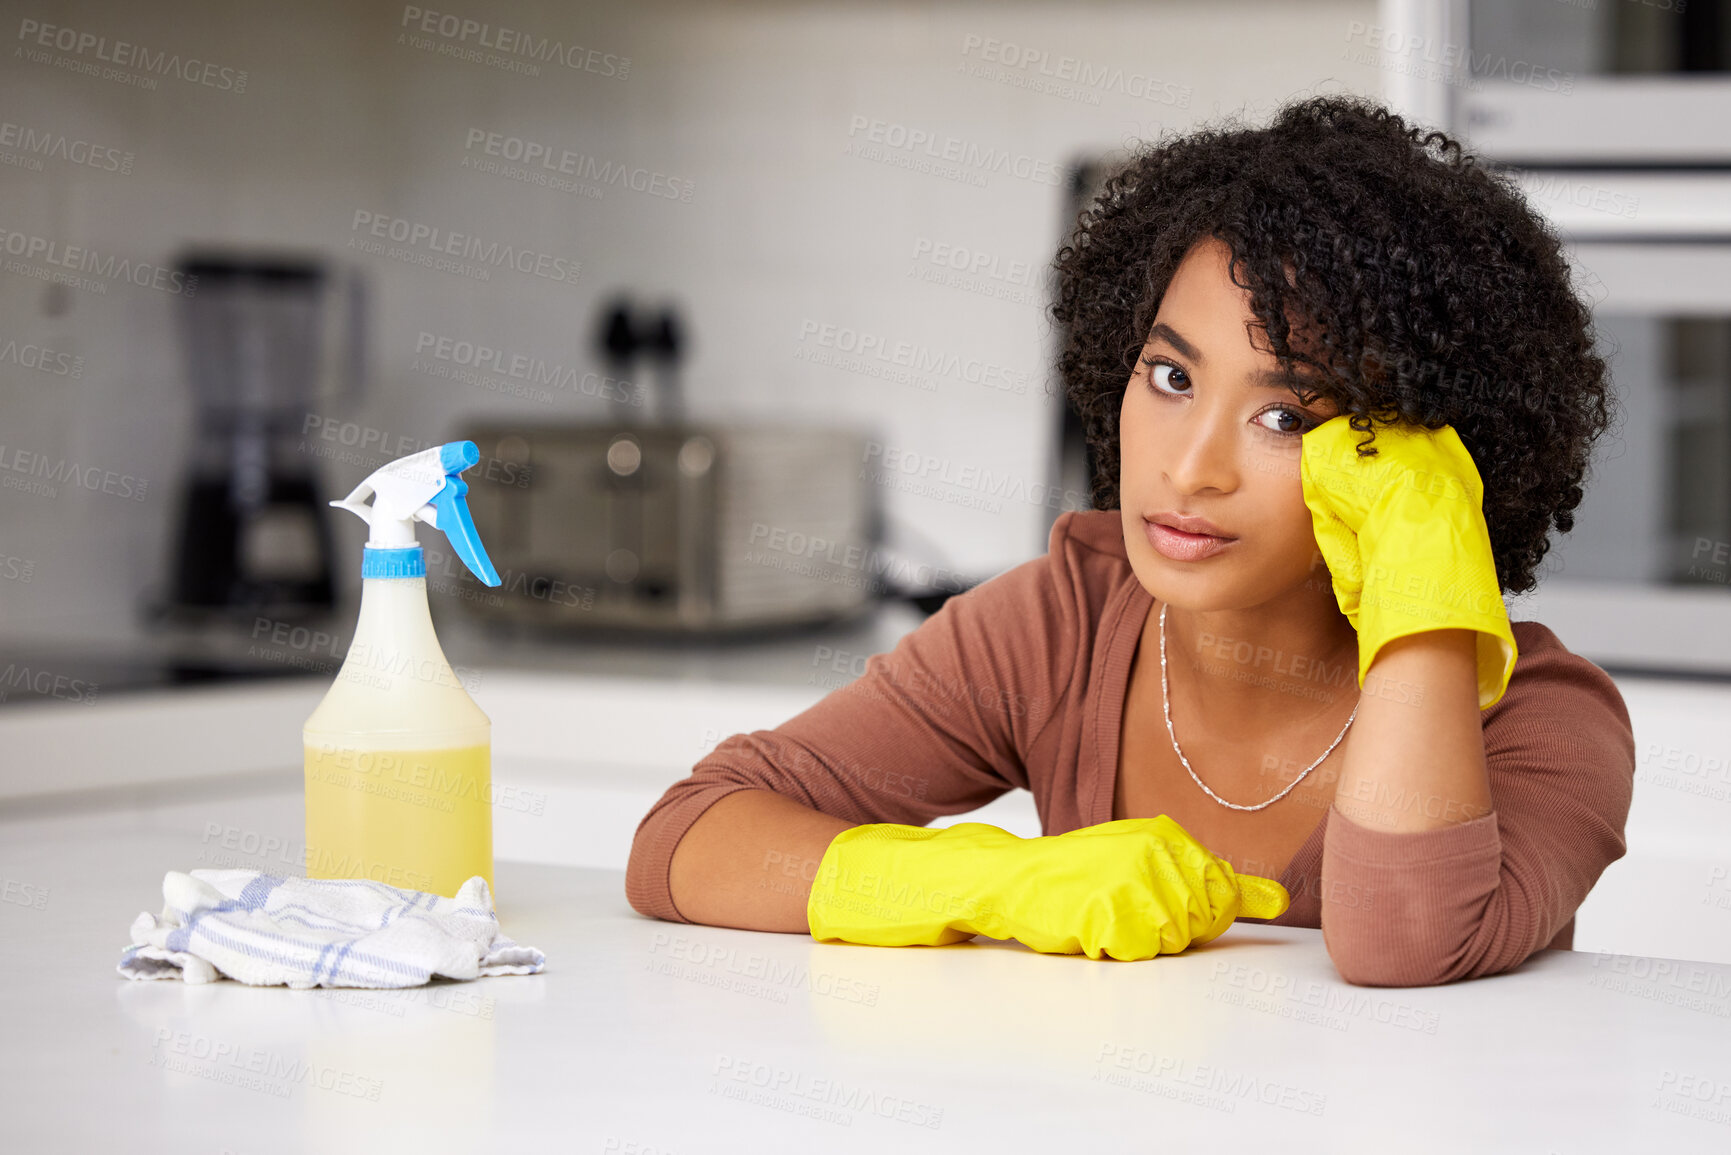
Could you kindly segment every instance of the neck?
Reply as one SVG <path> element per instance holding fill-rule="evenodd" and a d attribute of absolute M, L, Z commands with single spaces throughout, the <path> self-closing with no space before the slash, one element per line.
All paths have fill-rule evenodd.
<path fill-rule="evenodd" d="M 1171 694 L 1192 700 L 1219 733 L 1246 734 L 1270 733 L 1312 719 L 1344 717 L 1357 699 L 1358 636 L 1327 590 L 1328 601 L 1295 595 L 1258 606 L 1224 610 L 1195 610 L 1167 605 L 1165 617 L 1165 650 Z M 1161 601 L 1152 605 L 1144 632 L 1148 660 L 1159 666 Z"/>

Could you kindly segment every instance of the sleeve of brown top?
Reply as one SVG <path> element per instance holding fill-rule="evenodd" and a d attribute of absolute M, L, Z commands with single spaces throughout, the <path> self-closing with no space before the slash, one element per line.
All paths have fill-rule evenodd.
<path fill-rule="evenodd" d="M 778 727 L 729 737 L 696 764 L 689 776 L 670 787 L 641 821 L 634 835 L 626 873 L 626 894 L 634 910 L 652 917 L 685 923 L 670 897 L 669 872 L 674 848 L 707 807 L 738 789 L 765 789 L 856 824 L 887 822 L 924 826 L 936 817 L 975 810 L 1014 788 L 1028 786 L 1021 755 L 1056 714 L 1064 688 L 1047 684 L 1073 668 L 1052 655 L 1076 653 L 1080 645 L 1076 589 L 1057 551 L 1046 553 L 952 597 L 886 654 L 872 655 L 863 674 Z"/>
<path fill-rule="evenodd" d="M 1323 902 L 1321 924 L 1326 946 L 1343 980 L 1373 987 L 1434 985 L 1511 970 L 1544 946 L 1566 925 L 1606 867 L 1625 854 L 1624 828 L 1633 792 L 1635 745 L 1626 705 L 1610 677 L 1594 663 L 1564 648 L 1551 631 L 1538 623 L 1513 623 L 1520 655 L 1506 697 L 1487 712 L 1484 727 L 1493 811 L 1474 820 L 1423 832 L 1390 832 L 1359 825 L 1333 806 L 1328 813 L 1322 864 L 1325 894 L 1369 894 L 1370 903 Z"/>

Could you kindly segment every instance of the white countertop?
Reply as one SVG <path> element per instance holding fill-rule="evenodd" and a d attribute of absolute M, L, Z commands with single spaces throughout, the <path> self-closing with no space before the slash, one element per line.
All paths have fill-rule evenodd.
<path fill-rule="evenodd" d="M 660 795 L 726 735 L 778 726 L 848 680 L 860 651 L 846 652 L 831 639 L 801 641 L 765 663 L 781 677 L 727 676 L 726 663 L 652 677 L 594 670 L 471 668 L 473 695 L 493 721 L 493 779 L 511 798 L 495 812 L 495 845 L 500 857 L 562 865 L 623 869 L 636 825 Z M 1731 687 L 1694 681 L 1618 675 L 1616 681 L 1631 715 L 1637 751 L 1634 798 L 1626 828 L 1627 854 L 1607 868 L 1578 912 L 1575 948 L 1731 963 L 1731 725 Z M 12 704 L 0 711 L 0 815 L 28 815 L 96 790 L 144 797 L 175 781 L 193 798 L 215 790 L 298 789 L 302 772 L 301 727 L 331 682 L 321 676 L 102 696 L 90 705 L 53 701 Z M 934 822 L 986 821 L 1026 837 L 1041 833 L 1031 794 L 1015 790 L 980 810 Z M 252 842 L 298 845 L 304 834 L 300 814 L 289 814 L 268 829 L 251 832 Z M 227 818 L 215 824 L 210 841 L 237 851 L 242 832 Z M 239 853 L 211 865 L 263 866 Z"/>
<path fill-rule="evenodd" d="M 644 919 L 625 903 L 621 871 L 499 862 L 500 920 L 509 935 L 548 953 L 546 973 L 381 993 L 126 981 L 113 968 L 135 915 L 160 909 L 163 872 L 223 864 L 220 838 L 299 828 L 301 796 L 295 789 L 218 793 L 208 784 L 194 797 L 137 797 L 116 809 L 62 808 L 0 818 L 0 948 L 9 978 L 0 995 L 9 1041 L 0 1054 L 0 1149 L 265 1152 L 554 1150 L 639 1152 L 1043 1149 L 1085 1141 L 1141 1150 L 1216 1150 L 1473 1152 L 1721 1151 L 1731 1131 L 1731 966 L 1583 952 L 1542 952 L 1514 973 L 1434 989 L 1348 987 L 1337 979 L 1318 931 L 1245 924 L 1188 953 L 1133 964 L 1043 955 L 987 940 L 947 948 L 874 948 Z"/>

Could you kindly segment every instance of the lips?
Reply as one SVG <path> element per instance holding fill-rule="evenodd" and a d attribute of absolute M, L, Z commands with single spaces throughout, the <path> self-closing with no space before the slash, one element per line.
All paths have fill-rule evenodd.
<path fill-rule="evenodd" d="M 1188 534 L 1209 536 L 1231 540 L 1236 538 L 1216 524 L 1202 517 L 1169 513 L 1159 513 L 1151 516 L 1147 520 Z"/>
<path fill-rule="evenodd" d="M 1238 539 L 1218 533 L 1194 532 L 1169 523 L 1207 526 L 1219 530 L 1212 523 L 1200 518 L 1161 514 L 1149 519 L 1144 519 L 1145 532 L 1152 547 L 1163 556 L 1173 561 L 1192 562 L 1212 557 L 1228 549 Z"/>

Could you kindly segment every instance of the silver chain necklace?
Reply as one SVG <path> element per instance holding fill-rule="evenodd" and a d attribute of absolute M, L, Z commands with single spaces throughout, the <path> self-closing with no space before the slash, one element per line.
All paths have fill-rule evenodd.
<path fill-rule="evenodd" d="M 1163 706 L 1166 726 L 1177 756 L 1196 784 L 1211 798 L 1222 805 L 1236 810 L 1249 811 L 1261 810 L 1282 798 L 1293 789 L 1331 753 L 1344 737 L 1356 716 L 1357 703 L 1341 732 L 1317 760 L 1278 794 L 1264 802 L 1253 806 L 1238 805 L 1220 798 L 1201 781 L 1180 748 L 1175 735 L 1171 718 L 1167 679 L 1165 632 L 1166 602 L 1161 605 L 1159 624 Z"/>

